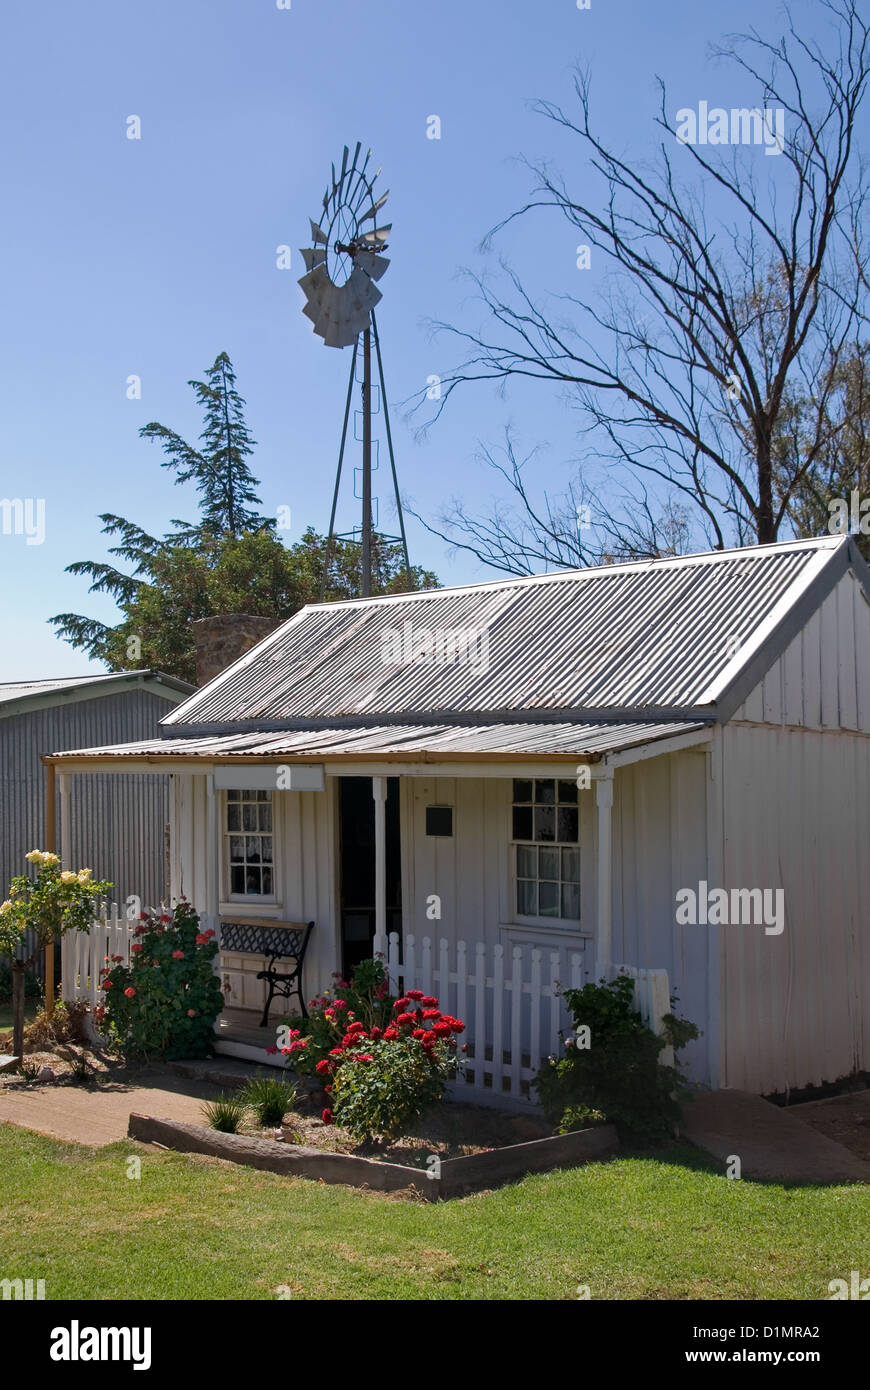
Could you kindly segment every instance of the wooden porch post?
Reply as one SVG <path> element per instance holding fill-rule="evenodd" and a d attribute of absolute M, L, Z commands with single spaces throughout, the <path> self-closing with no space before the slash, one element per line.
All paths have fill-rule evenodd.
<path fill-rule="evenodd" d="M 375 822 L 375 927 L 374 950 L 376 954 L 382 951 L 386 954 L 388 941 L 386 913 L 386 853 L 385 808 L 387 789 L 387 779 L 382 776 L 373 776 L 372 781 L 372 792 L 374 800 Z"/>
<path fill-rule="evenodd" d="M 596 979 L 608 978 L 612 961 L 612 834 L 613 770 L 609 769 L 601 779 L 595 780 L 596 794 L 598 842 L 597 849 L 597 930 L 596 953 Z"/>
<path fill-rule="evenodd" d="M 207 844 L 206 867 L 207 878 L 205 907 L 208 918 L 208 926 L 216 931 L 219 913 L 220 891 L 219 885 L 220 867 L 218 812 L 218 798 L 213 775 L 207 775 L 206 780 L 207 802 Z"/>
<path fill-rule="evenodd" d="M 45 846 L 47 851 L 54 852 L 56 836 L 55 820 L 56 816 L 56 772 L 54 763 L 46 762 L 46 813 Z M 45 948 L 45 1007 L 47 1015 L 51 1019 L 54 1009 L 55 982 L 54 977 L 54 947 L 52 943 Z"/>

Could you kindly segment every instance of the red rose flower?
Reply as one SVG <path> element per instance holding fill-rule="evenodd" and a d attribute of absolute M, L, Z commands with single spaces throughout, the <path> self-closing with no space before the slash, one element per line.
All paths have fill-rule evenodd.
<path fill-rule="evenodd" d="M 412 1036 L 414 1039 L 421 1040 L 428 1036 L 427 1031 L 421 1028 L 415 1028 L 412 1032 Z"/>
<path fill-rule="evenodd" d="M 198 933 L 195 938 L 195 945 L 204 945 L 209 943 L 209 937 L 203 933 Z"/>
<path fill-rule="evenodd" d="M 438 998 L 431 996 L 423 996 L 420 1001 L 425 1007 L 437 1007 L 438 1003 Z"/>
<path fill-rule="evenodd" d="M 278 1051 L 277 1045 L 273 1044 L 265 1049 L 267 1055 L 277 1055 Z"/>
<path fill-rule="evenodd" d="M 436 1020 L 441 1018 L 441 1012 L 436 1008 L 428 1008 L 423 1011 L 423 1018 L 429 1020 Z"/>
<path fill-rule="evenodd" d="M 130 949 L 132 953 L 137 954 L 141 952 L 144 948 L 141 943 L 132 943 Z"/>
<path fill-rule="evenodd" d="M 400 1026 L 405 1026 L 413 1024 L 415 1021 L 415 1015 L 409 1012 L 405 1012 L 398 1015 L 395 1023 Z"/>
<path fill-rule="evenodd" d="M 327 1107 L 322 1111 L 322 1123 L 325 1125 L 329 1125 L 333 1123 L 332 1110 Z"/>
<path fill-rule="evenodd" d="M 187 1010 L 188 1017 L 196 1017 L 196 1011 L 192 1009 Z"/>
<path fill-rule="evenodd" d="M 177 951 L 172 952 L 172 959 L 184 959 L 184 952 L 180 950 L 175 950 Z"/>
<path fill-rule="evenodd" d="M 382 1034 L 382 1030 L 378 1026 L 373 1026 L 370 1033 L 372 1040 L 377 1040 L 381 1038 Z"/>
<path fill-rule="evenodd" d="M 124 990 L 125 997 L 131 998 L 135 996 L 136 992 L 135 988 L 129 987 Z"/>
<path fill-rule="evenodd" d="M 323 1086 L 323 1089 L 326 1094 L 331 1094 L 333 1089 L 331 1085 L 328 1084 Z"/>
<path fill-rule="evenodd" d="M 394 1040 L 399 1037 L 398 1029 L 394 1027 L 389 1027 L 384 1030 L 383 1037 L 384 1040 Z"/>
<path fill-rule="evenodd" d="M 423 997 L 423 992 L 419 990 L 407 990 L 407 996 L 409 1000 L 422 1001 Z"/>
<path fill-rule="evenodd" d="M 393 1006 L 394 1011 L 402 1010 L 406 1009 L 411 1000 L 406 996 L 405 996 L 396 1000 Z"/>
<path fill-rule="evenodd" d="M 104 991 L 113 987 L 113 983 L 110 979 L 106 979 L 102 987 Z"/>
<path fill-rule="evenodd" d="M 325 1059 L 321 1059 L 316 1065 L 315 1071 L 321 1075 L 329 1073 L 330 1069 L 330 1063 Z"/>

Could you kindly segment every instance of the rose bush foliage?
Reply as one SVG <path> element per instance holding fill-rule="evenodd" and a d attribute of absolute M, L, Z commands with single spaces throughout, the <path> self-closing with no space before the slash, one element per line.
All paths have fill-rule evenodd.
<path fill-rule="evenodd" d="M 220 983 L 211 966 L 218 950 L 213 931 L 200 932 L 198 915 L 187 901 L 179 901 L 172 914 L 142 913 L 134 933 L 129 966 L 124 964 L 121 956 L 108 957 L 102 980 L 104 1003 L 96 1009 L 97 1025 L 114 1039 L 124 1055 L 130 1058 L 160 1057 L 170 1059 L 205 1057 L 210 1053 L 214 1039 L 214 1024 L 225 1003 Z"/>
<path fill-rule="evenodd" d="M 437 998 L 412 989 L 399 999 L 391 999 L 383 966 L 375 960 L 358 966 L 351 982 L 338 978 L 334 996 L 329 990 L 311 1002 L 311 1017 L 297 1028 L 280 1030 L 278 1049 L 284 1054 L 290 1069 L 319 1077 L 330 1100 L 322 1115 L 325 1123 L 337 1123 L 359 1140 L 393 1139 L 442 1097 L 447 1084 L 457 1069 L 457 1038 L 465 1029 L 462 1021 L 440 1012 Z"/>

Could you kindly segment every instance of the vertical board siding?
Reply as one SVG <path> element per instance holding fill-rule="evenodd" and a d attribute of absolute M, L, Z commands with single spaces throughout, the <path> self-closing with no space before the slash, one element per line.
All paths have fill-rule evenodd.
<path fill-rule="evenodd" d="M 45 844 L 45 769 L 40 760 L 42 754 L 155 737 L 159 721 L 174 703 L 146 690 L 133 688 L 113 695 L 37 709 L 0 719 L 0 877 L 4 893 L 12 876 L 25 872 L 24 854 Z M 165 774 L 143 775 L 113 774 L 70 774 L 70 845 L 62 847 L 66 859 L 77 867 L 91 867 L 95 875 L 113 882 L 112 897 L 121 902 L 134 893 L 146 903 L 156 903 L 166 896 L 165 828 L 168 817 L 168 778 Z"/>
<path fill-rule="evenodd" d="M 613 959 L 643 969 L 664 970 L 678 999 L 677 1014 L 696 1023 L 705 1034 L 679 1055 L 687 1076 L 710 1085 L 715 1073 L 716 1039 L 709 1034 L 709 976 L 717 970 L 717 956 L 707 928 L 676 924 L 676 892 L 683 887 L 696 888 L 707 875 L 707 785 L 710 764 L 706 753 L 687 751 L 650 759 L 618 769 L 615 775 L 613 825 Z"/>
<path fill-rule="evenodd" d="M 840 729 L 870 733 L 870 603 L 855 576 L 847 572 L 732 717 L 734 721 L 812 728 Z"/>
<path fill-rule="evenodd" d="M 870 786 L 870 739 L 820 731 L 727 726 L 724 730 L 723 814 L 726 829 L 722 887 L 785 889 L 785 930 L 780 936 L 766 935 L 762 926 L 738 925 L 720 926 L 723 1085 L 764 1093 L 832 1082 L 859 1069 L 870 1069 L 870 934 L 867 929 L 868 860 L 870 856 L 867 791 Z"/>

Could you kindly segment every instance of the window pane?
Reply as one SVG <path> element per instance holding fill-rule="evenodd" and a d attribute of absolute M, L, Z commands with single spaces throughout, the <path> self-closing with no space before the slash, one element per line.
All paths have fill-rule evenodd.
<path fill-rule="evenodd" d="M 228 800 L 233 801 L 239 800 L 240 794 L 237 789 L 232 789 L 227 791 L 226 795 Z"/>
<path fill-rule="evenodd" d="M 257 827 L 257 814 L 256 807 L 248 803 L 243 804 L 243 828 L 247 831 L 256 831 Z"/>
<path fill-rule="evenodd" d="M 262 831 L 272 832 L 272 809 L 271 804 L 266 804 L 258 806 L 258 828 Z"/>
<path fill-rule="evenodd" d="M 517 910 L 520 914 L 533 916 L 537 915 L 537 886 L 535 882 L 524 880 L 517 880 Z"/>
<path fill-rule="evenodd" d="M 261 891 L 261 880 L 259 868 L 249 866 L 246 871 L 246 892 L 249 894 L 255 894 L 259 895 Z"/>
<path fill-rule="evenodd" d="M 580 897 L 579 884 L 573 883 L 563 883 L 561 891 L 562 908 L 561 917 L 578 920 L 580 916 Z"/>
<path fill-rule="evenodd" d="M 565 882 L 578 884 L 580 879 L 580 853 L 578 848 L 562 848 L 561 853 L 561 877 Z"/>
<path fill-rule="evenodd" d="M 539 862 L 538 877 L 542 880 L 558 881 L 560 877 L 560 853 L 558 849 L 548 849 L 542 847 L 539 852 Z"/>
<path fill-rule="evenodd" d="M 578 839 L 578 809 L 568 807 L 559 807 L 558 812 L 558 838 L 560 842 L 576 843 Z"/>
<path fill-rule="evenodd" d="M 243 862 L 245 857 L 244 850 L 244 836 L 230 836 L 230 856 L 232 862 Z"/>
<path fill-rule="evenodd" d="M 241 808 L 237 805 L 230 805 L 227 809 L 227 826 L 230 831 L 236 831 L 241 829 Z"/>
<path fill-rule="evenodd" d="M 534 813 L 535 820 L 534 831 L 534 839 L 538 841 L 555 841 L 555 806 L 536 806 Z"/>
<path fill-rule="evenodd" d="M 249 863 L 259 864 L 261 855 L 260 849 L 261 843 L 259 836 L 248 836 L 246 846 L 246 857 Z"/>
<path fill-rule="evenodd" d="M 261 836 L 262 858 L 264 863 L 271 863 L 273 855 L 272 850 L 272 836 Z"/>
<path fill-rule="evenodd" d="M 535 780 L 535 802 L 541 804 L 554 804 L 555 800 L 555 781 L 550 779 Z"/>
<path fill-rule="evenodd" d="M 532 802 L 532 781 L 528 779 L 514 779 L 513 784 L 513 802 Z"/>
<path fill-rule="evenodd" d="M 231 892 L 235 894 L 245 893 L 245 872 L 243 866 L 234 866 L 231 870 Z"/>
<path fill-rule="evenodd" d="M 577 786 L 575 781 L 560 780 L 558 784 L 558 799 L 560 803 L 577 804 Z"/>
<path fill-rule="evenodd" d="M 513 839 L 518 840 L 533 840 L 532 807 L 513 807 Z"/>
<path fill-rule="evenodd" d="M 261 802 L 270 802 L 271 793 L 267 791 L 259 791 L 256 795 L 256 799 Z"/>
<path fill-rule="evenodd" d="M 544 916 L 558 917 L 560 902 L 559 885 L 556 883 L 542 882 L 538 885 L 539 891 L 539 915 Z"/>
<path fill-rule="evenodd" d="M 272 893 L 272 872 L 270 868 L 264 867 L 262 871 L 262 892 L 267 895 Z"/>
<path fill-rule="evenodd" d="M 517 878 L 532 878 L 537 876 L 537 849 L 533 846 L 517 846 Z"/>

